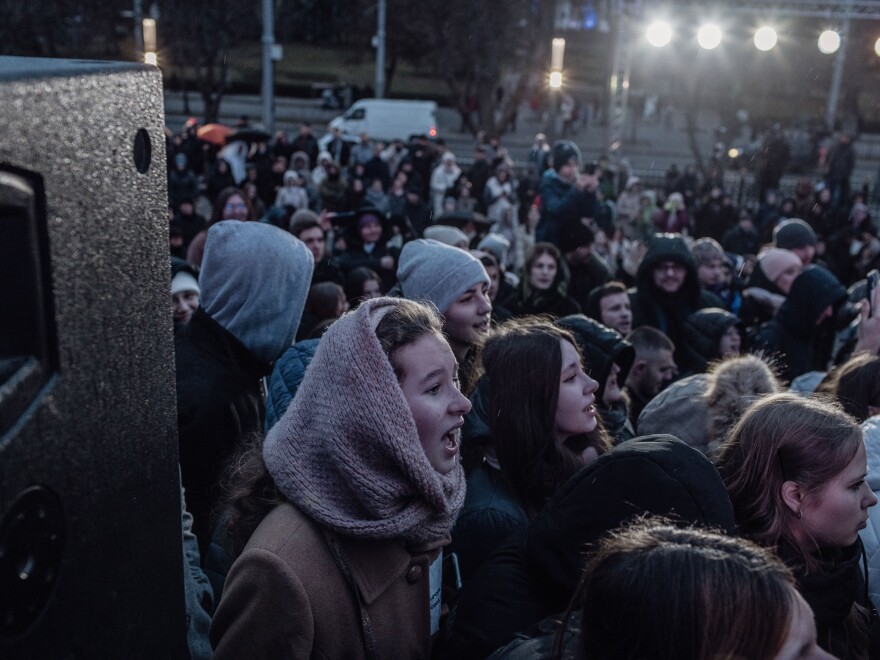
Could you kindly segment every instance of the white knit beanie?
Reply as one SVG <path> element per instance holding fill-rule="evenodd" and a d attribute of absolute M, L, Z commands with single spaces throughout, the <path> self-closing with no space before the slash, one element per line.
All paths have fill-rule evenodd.
<path fill-rule="evenodd" d="M 441 313 L 445 313 L 462 294 L 478 283 L 489 284 L 489 278 L 481 262 L 469 253 L 461 249 L 448 246 L 434 240 L 426 239 L 417 239 L 404 245 L 400 256 L 397 274 L 404 296 L 411 300 L 432 302 Z"/>

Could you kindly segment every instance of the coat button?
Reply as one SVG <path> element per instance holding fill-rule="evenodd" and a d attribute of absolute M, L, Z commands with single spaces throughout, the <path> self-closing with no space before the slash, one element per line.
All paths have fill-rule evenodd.
<path fill-rule="evenodd" d="M 422 570 L 421 566 L 417 565 L 411 565 L 406 574 L 406 579 L 408 583 L 413 584 L 417 583 L 420 579 L 422 575 Z"/>

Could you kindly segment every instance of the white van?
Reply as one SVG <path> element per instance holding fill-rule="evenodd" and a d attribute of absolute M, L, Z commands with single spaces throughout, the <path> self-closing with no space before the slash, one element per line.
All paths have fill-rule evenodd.
<path fill-rule="evenodd" d="M 388 141 L 395 139 L 407 140 L 414 135 L 425 135 L 431 138 L 437 137 L 438 133 L 436 116 L 437 112 L 437 104 L 432 101 L 391 100 L 386 99 L 361 99 L 350 106 L 344 114 L 332 120 L 329 125 L 331 129 L 338 127 L 343 133 L 354 136 L 365 133 L 372 139 Z"/>

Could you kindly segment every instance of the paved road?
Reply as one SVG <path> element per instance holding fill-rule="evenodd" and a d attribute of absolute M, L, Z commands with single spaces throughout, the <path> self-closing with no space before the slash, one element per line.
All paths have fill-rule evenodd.
<path fill-rule="evenodd" d="M 672 129 L 659 125 L 638 125 L 635 137 L 630 126 L 625 132 L 622 154 L 637 174 L 650 180 L 657 180 L 672 162 L 682 167 L 693 160 L 681 118 L 677 118 Z M 323 135 L 326 124 L 341 111 L 321 109 L 319 99 L 280 98 L 276 99 L 276 126 L 294 133 L 302 120 L 311 122 L 317 136 Z M 524 105 L 516 131 L 505 135 L 502 141 L 518 165 L 525 163 L 534 135 L 544 130 L 543 122 Z M 462 163 L 468 164 L 472 157 L 473 139 L 471 135 L 459 132 L 460 122 L 456 112 L 448 108 L 440 108 L 438 112 L 439 133 Z M 853 187 L 860 187 L 865 179 L 873 183 L 880 166 L 880 136 L 862 136 L 856 143 L 858 155 L 856 171 L 852 179 Z M 263 114 L 259 96 L 226 96 L 221 106 L 220 122 L 231 124 L 241 115 L 247 114 L 253 122 L 258 122 Z M 197 95 L 190 94 L 190 113 L 184 113 L 183 94 L 166 91 L 165 100 L 166 124 L 178 131 L 189 114 L 200 118 L 202 105 Z M 573 136 L 587 159 L 594 159 L 606 150 L 606 130 L 598 125 Z M 713 113 L 703 113 L 698 120 L 697 139 L 702 153 L 708 155 L 714 142 L 713 129 L 718 123 Z M 736 191 L 740 185 L 738 173 L 730 173 L 727 182 L 729 188 Z M 782 190 L 793 190 L 797 177 L 788 175 L 782 182 Z M 751 176 L 747 176 L 746 183 L 751 183 Z"/>
<path fill-rule="evenodd" d="M 680 135 L 672 136 L 661 127 L 650 126 L 641 128 L 638 141 L 626 145 L 626 155 L 637 168 L 664 170 L 670 162 L 686 163 L 693 160 L 686 142 Z M 294 131 L 301 121 L 311 121 L 317 136 L 323 134 L 325 125 L 341 111 L 321 109 L 319 99 L 301 99 L 277 98 L 276 103 L 276 127 Z M 515 132 L 503 136 L 503 143 L 517 162 L 525 162 L 534 135 L 544 129 L 543 122 L 524 106 Z M 461 160 L 468 161 L 472 156 L 473 139 L 471 135 L 459 132 L 460 122 L 457 112 L 448 108 L 440 108 L 438 112 L 439 133 L 446 140 L 449 147 Z M 248 115 L 253 123 L 263 115 L 259 96 L 227 96 L 221 106 L 220 122 L 232 124 L 242 114 Z M 588 159 L 594 159 L 605 150 L 605 127 L 596 127 L 573 136 Z M 184 111 L 181 93 L 166 92 L 166 122 L 174 131 L 180 128 L 188 115 Z M 701 135 L 704 152 L 708 153 L 711 146 L 711 117 L 706 117 L 706 128 Z M 191 95 L 190 111 L 199 118 L 202 106 L 196 97 Z"/>

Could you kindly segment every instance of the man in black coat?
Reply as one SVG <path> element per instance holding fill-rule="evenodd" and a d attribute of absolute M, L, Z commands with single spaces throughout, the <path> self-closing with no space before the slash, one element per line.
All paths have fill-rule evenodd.
<path fill-rule="evenodd" d="M 680 234 L 654 234 L 636 273 L 636 287 L 630 290 L 634 329 L 647 324 L 665 333 L 676 347 L 674 357 L 682 376 L 692 374 L 702 361 L 689 347 L 684 329 L 688 316 L 699 309 L 710 307 L 724 307 L 723 301 L 713 294 L 701 289 L 694 257 Z"/>

